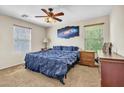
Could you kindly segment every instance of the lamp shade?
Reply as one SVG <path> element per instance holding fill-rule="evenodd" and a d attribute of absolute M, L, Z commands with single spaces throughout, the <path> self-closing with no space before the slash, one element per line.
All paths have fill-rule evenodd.
<path fill-rule="evenodd" d="M 43 41 L 43 43 L 48 43 L 49 42 L 48 38 L 44 38 Z"/>

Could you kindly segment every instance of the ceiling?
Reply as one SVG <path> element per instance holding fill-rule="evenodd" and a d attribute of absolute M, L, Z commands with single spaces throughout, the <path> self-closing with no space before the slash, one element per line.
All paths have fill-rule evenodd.
<path fill-rule="evenodd" d="M 42 26 L 46 27 L 50 27 L 55 25 L 64 23 L 77 21 L 81 20 L 85 20 L 98 17 L 106 15 L 109 15 L 112 9 L 112 6 L 110 5 L 0 5 L 0 14 L 9 16 L 17 18 L 23 20 L 36 24 Z M 44 9 L 52 8 L 55 10 L 52 12 L 64 12 L 64 16 L 58 17 L 60 18 L 64 21 L 61 22 L 57 22 L 53 24 L 47 23 L 45 22 L 43 18 L 35 18 L 34 16 L 46 15 L 45 14 L 45 13 L 41 11 L 41 8 L 46 8 Z M 28 15 L 28 17 L 26 18 L 22 17 L 23 13 L 24 14 Z"/>

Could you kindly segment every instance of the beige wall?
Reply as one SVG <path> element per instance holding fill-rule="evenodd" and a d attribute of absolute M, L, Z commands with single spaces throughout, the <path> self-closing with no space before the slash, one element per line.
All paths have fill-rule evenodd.
<path fill-rule="evenodd" d="M 82 21 L 78 22 L 69 23 L 61 25 L 55 26 L 49 29 L 47 29 L 48 31 L 46 34 L 45 28 L 38 26 L 35 25 L 24 21 L 20 20 L 5 16 L 0 16 L 0 60 L 0 69 L 15 65 L 20 64 L 24 62 L 24 59 L 25 55 L 23 54 L 17 53 L 14 48 L 13 43 L 13 24 L 15 24 L 32 28 L 31 36 L 32 38 L 31 45 L 32 51 L 36 51 L 40 50 L 41 47 L 44 47 L 42 43 L 43 38 L 47 35 L 47 37 L 49 37 L 51 41 L 49 45 L 49 47 L 52 47 L 54 45 L 72 45 L 79 46 L 82 51 L 84 48 L 84 27 L 82 26 L 89 24 L 99 23 L 103 22 L 105 23 L 104 28 L 104 33 L 105 41 L 109 41 L 109 16 L 105 16 L 89 20 Z M 57 38 L 57 29 L 64 27 L 66 26 L 79 26 L 80 28 L 80 35 L 79 37 L 75 37 L 70 39 L 65 39 Z"/>
<path fill-rule="evenodd" d="M 31 44 L 32 51 L 37 51 L 41 49 L 41 47 L 44 47 L 42 43 L 42 41 L 46 34 L 45 33 L 45 28 L 38 26 L 35 25 L 24 21 L 15 19 L 10 17 L 4 16 L 0 16 L 0 69 L 15 65 L 20 64 L 24 62 L 24 56 L 26 55 L 19 53 L 17 53 L 14 48 L 13 43 L 13 24 L 15 24 L 28 27 L 32 28 L 31 37 L 32 37 Z"/>
<path fill-rule="evenodd" d="M 85 25 L 99 23 L 103 22 L 105 23 L 104 26 L 104 41 L 108 41 L 110 40 L 109 36 L 110 38 L 110 35 L 109 31 L 110 33 L 109 26 L 109 16 L 105 16 L 101 17 L 89 20 L 82 21 L 73 23 L 69 23 L 61 25 L 60 25 L 47 29 L 48 31 L 47 36 L 47 38 L 48 36 L 51 41 L 49 45 L 49 47 L 52 47 L 54 45 L 67 45 L 65 46 L 69 45 L 68 46 L 72 45 L 77 46 L 81 49 L 79 50 L 83 50 L 84 48 L 84 33 L 85 35 L 84 31 L 84 27 L 83 26 Z M 68 39 L 62 39 L 57 37 L 57 29 L 59 29 L 64 27 L 66 26 L 79 26 L 80 28 L 80 36 L 78 37 L 76 37 Z"/>
<path fill-rule="evenodd" d="M 113 43 L 113 47 L 114 51 L 118 53 L 119 54 L 124 56 L 124 6 L 115 6 L 112 11 L 110 18 L 110 29 L 111 37 L 110 35 L 111 39 L 112 43 Z"/>

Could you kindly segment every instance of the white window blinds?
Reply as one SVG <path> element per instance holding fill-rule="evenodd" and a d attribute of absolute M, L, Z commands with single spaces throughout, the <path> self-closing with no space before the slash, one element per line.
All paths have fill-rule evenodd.
<path fill-rule="evenodd" d="M 31 29 L 29 28 L 27 28 L 19 26 L 14 26 L 13 34 L 14 38 L 14 46 L 16 51 L 19 52 L 26 53 L 30 51 L 31 49 Z"/>

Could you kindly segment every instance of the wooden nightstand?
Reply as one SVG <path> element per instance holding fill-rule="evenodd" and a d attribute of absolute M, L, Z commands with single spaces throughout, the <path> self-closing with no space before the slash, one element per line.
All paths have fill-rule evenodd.
<path fill-rule="evenodd" d="M 41 48 L 41 51 L 49 50 L 45 48 Z"/>
<path fill-rule="evenodd" d="M 80 60 L 79 64 L 84 65 L 91 66 L 95 66 L 95 52 L 91 51 L 80 51 Z"/>

